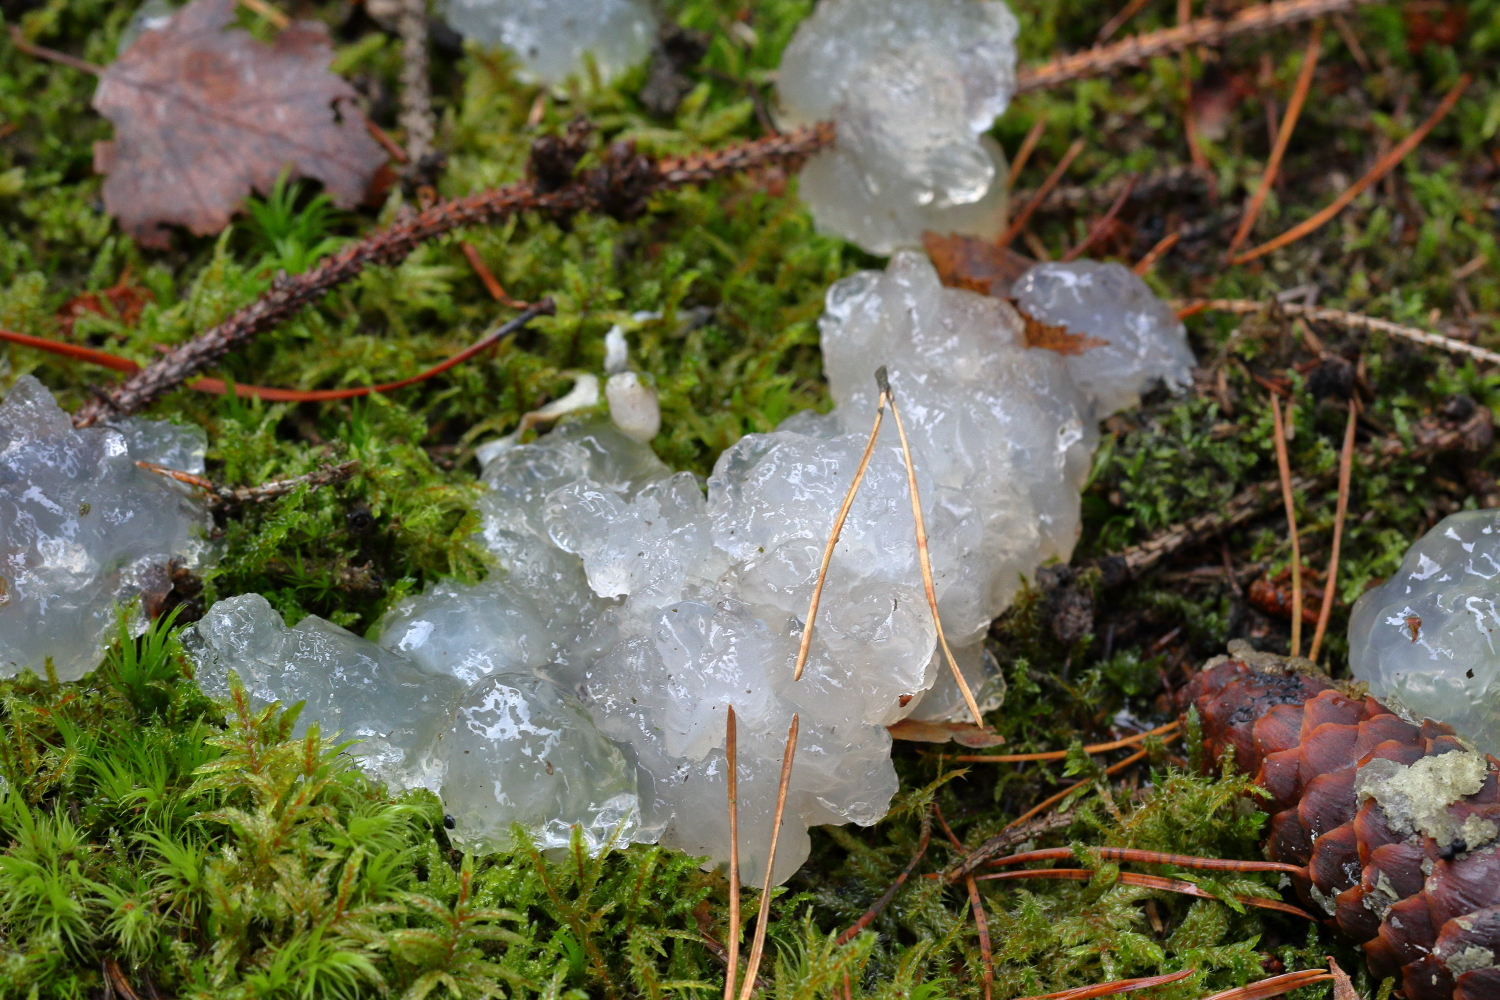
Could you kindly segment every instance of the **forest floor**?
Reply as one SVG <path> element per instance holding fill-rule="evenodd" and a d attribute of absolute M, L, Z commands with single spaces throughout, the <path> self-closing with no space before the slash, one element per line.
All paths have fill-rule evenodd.
<path fill-rule="evenodd" d="M 1362 402 L 1341 560 L 1322 663 L 1336 677 L 1346 672 L 1348 607 L 1396 568 L 1408 544 L 1450 512 L 1500 504 L 1489 419 L 1500 393 L 1494 367 L 1451 351 L 1272 308 L 1255 315 L 1199 310 L 1185 320 L 1201 368 L 1185 395 L 1156 394 L 1108 422 L 1084 496 L 1084 532 L 1070 569 L 1050 568 L 991 631 L 1009 695 L 990 719 L 1011 753 L 1072 748 L 1065 760 L 1023 764 L 955 763 L 953 745 L 897 743 L 902 792 L 890 817 L 873 827 L 815 829 L 813 857 L 775 901 L 766 991 L 780 997 L 980 997 L 990 957 L 997 1000 L 1122 978 L 1196 970 L 1146 996 L 1182 1000 L 1339 957 L 1363 996 L 1387 995 L 1331 929 L 1233 900 L 1276 893 L 1272 876 L 1198 877 L 1202 899 L 1118 882 L 1108 864 L 1088 883 L 979 882 L 986 946 L 964 885 L 929 877 L 1051 795 L 1076 783 L 1024 842 L 1115 846 L 1258 860 L 1265 826 L 1234 777 L 1198 777 L 1195 751 L 1149 741 L 1144 759 L 1105 775 L 1131 748 L 1088 756 L 1080 747 L 1169 722 L 1184 673 L 1236 640 L 1288 652 L 1291 548 L 1280 496 L 1268 391 L 1286 396 L 1300 544 L 1314 618 L 1328 562 L 1349 393 Z M 459 860 L 431 795 L 392 800 L 333 753 L 289 739 L 286 721 L 239 714 L 198 694 L 163 622 L 76 684 L 25 675 L 0 682 L 0 997 L 715 996 L 722 988 L 727 882 L 688 859 L 651 846 L 559 861 L 532 853 Z M 670 466 L 705 474 L 724 447 L 803 408 L 828 406 L 815 325 L 829 283 L 881 261 L 815 231 L 790 175 L 773 170 L 658 194 L 642 219 L 520 217 L 430 240 L 398 266 L 376 267 L 226 358 L 211 374 L 241 383 L 312 390 L 394 381 L 454 354 L 506 311 L 493 300 L 462 248 L 469 243 L 511 296 L 558 307 L 508 344 L 410 388 L 354 401 L 270 404 L 176 390 L 146 412 L 206 428 L 212 480 L 248 486 L 356 459 L 352 479 L 220 516 L 222 559 L 173 595 L 180 627 L 218 598 L 259 591 L 291 622 L 314 613 L 363 635 L 394 602 L 443 576 L 474 580 L 488 571 L 475 531 L 473 447 L 567 390 L 572 369 L 599 370 L 605 330 L 630 322 L 636 362 L 656 380 L 664 418 L 655 449 Z M 1249 263 L 1226 264 L 1226 248 L 1263 170 L 1309 43 L 1307 22 L 1018 95 L 992 132 L 1010 154 L 1044 117 L 1040 140 L 1016 181 L 1020 206 L 1079 139 L 1084 146 L 1015 248 L 1057 258 L 1105 215 L 1127 175 L 1137 186 L 1088 255 L 1133 264 L 1175 232 L 1147 279 L 1164 299 L 1243 299 L 1346 309 L 1499 350 L 1500 1 L 1365 4 L 1327 23 L 1308 100 L 1248 247 L 1313 216 L 1418 127 L 1467 71 L 1475 77 L 1456 105 L 1400 164 L 1317 230 Z M 112 129 L 90 106 L 95 77 L 0 40 L 0 328 L 150 360 L 259 296 L 279 269 L 294 273 L 427 198 L 460 196 L 521 177 L 532 141 L 580 115 L 652 155 L 679 155 L 765 134 L 773 69 L 810 0 L 665 0 L 672 18 L 708 38 L 704 59 L 677 69 L 690 86 L 670 115 L 642 104 L 647 69 L 547 92 L 517 80 L 510 61 L 433 32 L 431 78 L 441 164 L 428 191 L 396 185 L 380 204 L 348 213 L 320 208 L 311 184 L 256 201 L 218 238 L 176 233 L 167 250 L 141 248 L 103 211 L 92 146 Z M 288 13 L 326 21 L 338 47 L 334 67 L 361 91 L 373 120 L 397 137 L 401 41 L 351 0 L 297 0 Z M 4 21 L 26 42 L 106 65 L 135 6 L 131 0 L 5 0 Z M 1016 0 L 1023 67 L 1088 47 L 1122 5 L 1081 0 Z M 0 346 L 0 390 L 30 372 L 74 410 L 117 375 L 26 348 Z M 1149 561 L 1139 547 L 1265 483 L 1240 524 L 1183 538 Z M 914 875 L 861 936 L 834 942 L 896 879 L 927 830 L 932 840 Z M 1173 4 L 1149 0 L 1114 38 L 1176 24 Z M 245 9 L 239 23 L 264 39 L 276 29 Z"/>

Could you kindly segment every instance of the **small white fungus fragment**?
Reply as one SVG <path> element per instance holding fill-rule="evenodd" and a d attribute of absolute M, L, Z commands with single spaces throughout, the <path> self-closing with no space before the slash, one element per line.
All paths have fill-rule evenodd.
<path fill-rule="evenodd" d="M 1405 837 L 1418 832 L 1434 840 L 1441 851 L 1462 843 L 1465 850 L 1473 850 L 1494 837 L 1495 825 L 1476 816 L 1477 824 L 1460 824 L 1449 814 L 1449 807 L 1481 789 L 1489 766 L 1484 755 L 1474 751 L 1454 751 L 1419 759 L 1409 767 L 1391 759 L 1375 758 L 1360 767 L 1355 778 L 1355 800 L 1374 799 L 1384 812 L 1388 824 L 1395 833 Z M 1470 836 L 1484 838 L 1476 842 L 1469 840 Z"/>
<path fill-rule="evenodd" d="M 800 26 L 785 50 L 777 77 L 777 91 L 786 125 L 832 119 L 837 125 L 836 147 L 812 157 L 801 174 L 800 191 L 821 230 L 847 238 L 874 254 L 919 245 L 924 230 L 996 237 L 1005 223 L 1006 207 L 1005 160 L 997 145 L 981 137 L 1007 105 L 1015 87 L 1017 21 L 1001 0 L 824 0 Z"/>
<path fill-rule="evenodd" d="M 628 363 L 628 344 L 622 327 L 618 324 L 611 327 L 605 337 L 605 351 L 604 368 L 606 375 L 615 375 L 625 371 Z"/>
<path fill-rule="evenodd" d="M 661 423 L 660 407 L 655 390 L 635 373 L 627 371 L 611 375 L 605 386 L 605 395 L 609 405 L 611 418 L 620 431 L 633 440 L 643 443 L 650 441 L 659 431 Z"/>
<path fill-rule="evenodd" d="M 445 20 L 455 31 L 485 46 L 506 46 L 519 60 L 524 78 L 550 85 L 562 83 L 571 75 L 584 75 L 590 57 L 603 82 L 647 58 L 657 33 L 657 17 L 647 0 L 446 0 Z"/>
<path fill-rule="evenodd" d="M 97 666 L 120 607 L 163 599 L 171 589 L 170 565 L 174 560 L 188 568 L 202 567 L 211 553 L 206 537 L 213 525 L 201 501 L 173 480 L 135 465 L 142 460 L 193 474 L 202 473 L 206 439 L 202 429 L 136 418 L 78 430 L 45 387 L 31 375 L 18 379 L 0 406 L 0 677 L 28 669 L 42 675 L 48 656 L 61 680 L 75 680 Z"/>
<path fill-rule="evenodd" d="M 990 623 L 1040 563 L 1069 557 L 1078 533 L 1080 497 L 1096 439 L 1097 401 L 1075 383 L 1064 357 L 1026 346 L 1022 318 L 1004 301 L 942 286 L 925 256 L 901 252 L 884 272 L 862 272 L 830 287 L 819 329 L 834 411 L 794 415 L 772 433 L 747 435 L 721 454 L 704 491 L 693 474 L 671 472 L 648 447 L 605 420 L 565 424 L 538 440 L 485 454 L 482 537 L 500 568 L 482 585 L 439 584 L 397 606 L 386 619 L 380 642 L 430 674 L 475 682 L 456 728 L 441 756 L 444 804 L 479 850 L 507 844 L 497 808 L 519 808 L 519 798 L 500 798 L 482 776 L 553 761 L 554 746 L 577 746 L 567 784 L 528 784 L 528 828 L 548 843 L 559 843 L 573 823 L 593 849 L 617 827 L 633 840 L 657 842 L 722 863 L 727 859 L 725 720 L 731 705 L 738 719 L 738 796 L 742 878 L 763 878 L 787 727 L 796 713 L 800 735 L 772 881 L 785 881 L 808 856 L 812 824 L 878 822 L 898 787 L 887 726 L 905 717 L 964 720 L 967 711 L 936 645 L 918 562 L 903 459 L 889 423 L 834 551 L 804 677 L 791 680 L 808 600 L 832 522 L 862 454 L 876 404 L 875 367 L 887 365 L 908 429 L 929 535 L 938 604 L 957 659 L 985 708 L 998 707 L 1005 687 L 982 645 Z M 516 675 L 542 678 L 578 699 L 581 713 L 551 703 L 551 689 L 519 684 Z M 628 813 L 628 790 L 602 747 L 606 739 L 628 765 L 640 808 Z M 1115 377 L 1135 391 L 1148 376 L 1138 365 L 1098 375 L 1104 390 Z M 1177 327 L 1147 325 L 1141 339 L 1180 337 Z M 521 726 L 539 711 L 545 703 L 555 724 Z M 524 732 L 526 738 L 487 743 L 489 732 Z M 473 758 L 484 764 L 476 776 L 454 774 Z"/>
<path fill-rule="evenodd" d="M 1398 571 L 1388 581 L 1360 596 L 1351 613 L 1349 631 L 1351 672 L 1375 695 L 1418 720 L 1426 717 L 1449 724 L 1482 752 L 1500 755 L 1500 605 L 1500 511 L 1478 510 L 1451 514 L 1410 547 Z"/>

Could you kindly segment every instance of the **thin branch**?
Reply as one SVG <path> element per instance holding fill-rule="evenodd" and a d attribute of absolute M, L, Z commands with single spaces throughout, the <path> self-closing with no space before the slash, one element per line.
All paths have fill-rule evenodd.
<path fill-rule="evenodd" d="M 1192 882 L 1131 872 L 1118 872 L 1114 878 L 1119 883 L 1209 899 L 1220 898 Z M 969 877 L 982 881 L 1023 880 L 1035 878 L 1080 881 L 1090 881 L 1097 872 L 1091 869 L 1064 868 L 1060 869 L 1032 869 L 990 873 Z M 1236 894 L 1232 898 L 1244 905 L 1286 913 L 1314 921 L 1314 917 L 1298 907 L 1277 900 Z"/>
<path fill-rule="evenodd" d="M 98 76 L 103 74 L 105 68 L 56 50 L 34 44 L 28 41 L 19 26 L 11 25 L 10 32 L 13 46 L 18 50 L 28 55 Z"/>
<path fill-rule="evenodd" d="M 1003 248 L 1008 246 L 1025 227 L 1032 215 L 1059 181 L 1073 161 L 1083 150 L 1085 143 L 1083 139 L 1077 139 L 1069 148 L 1042 185 L 1012 222 L 1002 237 L 997 241 L 997 245 Z"/>
<path fill-rule="evenodd" d="M 1174 973 L 1156 976 L 1122 980 L 1023 998 L 1020 1000 L 1092 1000 L 1181 981 L 1195 974 L 1197 968 L 1190 968 Z"/>
<path fill-rule="evenodd" d="M 1077 80 L 1111 73 L 1118 69 L 1143 63 L 1156 56 L 1170 54 L 1196 45 L 1218 45 L 1238 36 L 1275 29 L 1352 9 L 1371 0 L 1280 0 L 1276 2 L 1249 6 L 1228 18 L 1206 17 L 1173 27 L 1131 37 L 1109 45 L 1100 46 L 1021 70 L 1017 76 L 1017 93 L 1052 87 Z"/>
<path fill-rule="evenodd" d="M 1248 237 L 1279 172 L 1281 163 L 1309 92 L 1321 50 L 1324 22 L 1320 19 L 1314 23 L 1293 93 L 1280 124 L 1272 150 L 1258 187 L 1242 217 L 1225 255 L 1225 259 L 1232 259 Z"/>
<path fill-rule="evenodd" d="M 898 431 L 906 470 L 915 529 L 917 553 L 925 590 L 939 645 L 944 653 L 950 669 L 976 725 L 983 729 L 984 723 L 977 702 L 949 647 L 942 626 L 934 586 L 924 518 L 921 506 L 911 450 L 895 398 L 888 381 L 885 367 L 880 367 L 875 375 L 882 395 L 888 400 Z"/>
<path fill-rule="evenodd" d="M 322 297 L 326 292 L 356 277 L 371 265 L 396 265 L 421 244 L 459 228 L 487 224 L 522 211 L 564 216 L 586 211 L 629 217 L 645 209 L 645 200 L 658 191 L 717 178 L 773 164 L 795 163 L 833 142 L 833 125 L 823 122 L 780 135 L 682 159 L 653 161 L 618 143 L 608 149 L 602 165 L 554 187 L 533 179 L 441 203 L 345 247 L 302 275 L 278 277 L 263 295 L 214 327 L 183 344 L 131 377 L 104 400 L 92 399 L 75 414 L 75 425 L 85 427 L 112 414 L 131 414 Z"/>
<path fill-rule="evenodd" d="M 1126 185 L 1109 209 L 1088 232 L 1082 241 L 1059 258 L 1060 262 L 1068 262 L 1076 259 L 1089 249 L 1097 240 L 1103 236 L 1130 196 L 1137 179 L 1136 175 L 1131 175 Z"/>
<path fill-rule="evenodd" d="M 730 841 L 729 872 L 729 927 L 727 936 L 726 979 L 723 1000 L 735 1000 L 735 989 L 738 966 L 741 929 L 740 897 L 741 893 L 739 866 L 737 788 L 737 724 L 734 709 L 730 704 L 726 715 L 727 801 Z"/>
<path fill-rule="evenodd" d="M 323 466 L 303 475 L 268 482 L 252 487 L 232 487 L 216 483 L 206 478 L 145 461 L 137 461 L 135 466 L 206 492 L 212 506 L 242 506 L 268 502 L 291 493 L 304 486 L 313 489 L 341 482 L 350 478 L 359 466 L 359 461 L 351 460 L 339 464 Z"/>
<path fill-rule="evenodd" d="M 1285 430 L 1278 394 L 1272 392 L 1269 399 L 1273 416 L 1274 443 L 1291 547 L 1292 611 L 1290 654 L 1294 658 L 1301 655 L 1302 600 L 1300 544 L 1297 528 L 1295 498 L 1292 486 Z"/>
<path fill-rule="evenodd" d="M 1256 259 L 1298 240 L 1319 228 L 1333 218 L 1365 190 L 1377 182 L 1398 165 L 1452 109 L 1473 79 L 1465 73 L 1443 99 L 1430 117 L 1404 140 L 1376 162 L 1366 174 L 1339 194 L 1330 204 L 1310 218 L 1272 239 L 1232 259 L 1232 263 L 1240 265 Z"/>
<path fill-rule="evenodd" d="M 1016 754 L 994 755 L 961 755 L 951 758 L 957 762 L 974 763 L 1012 763 L 1059 760 L 1066 759 L 1071 750 Z M 1173 721 L 1148 731 L 1115 741 L 1085 746 L 1081 749 L 1087 754 L 1096 754 L 1135 745 L 1153 736 L 1164 735 L 1176 731 L 1181 724 L 1177 721 Z"/>
<path fill-rule="evenodd" d="M 1174 230 L 1159 241 L 1131 268 L 1136 275 L 1143 276 L 1151 271 L 1159 259 L 1167 253 L 1181 239 L 1181 230 Z"/>
<path fill-rule="evenodd" d="M 1344 438 L 1340 454 L 1339 469 L 1339 483 L 1329 565 L 1318 619 L 1308 658 L 1316 663 L 1328 624 L 1335 595 L 1342 537 L 1349 500 L 1357 418 L 1359 406 L 1357 400 L 1351 396 Z"/>
<path fill-rule="evenodd" d="M 923 815 L 919 843 L 910 861 L 879 899 L 857 920 L 836 939 L 835 946 L 841 946 L 847 943 L 869 926 L 892 900 L 900 888 L 913 872 L 925 854 L 930 840 L 933 813 L 930 809 Z"/>
<path fill-rule="evenodd" d="M 859 464 L 837 514 L 825 547 L 814 589 L 812 594 L 794 667 L 793 681 L 799 681 L 804 671 L 810 648 L 814 625 L 832 556 L 857 493 L 868 468 L 883 420 L 887 398 L 883 388 L 877 400 L 877 411 L 872 428 Z M 886 370 L 883 365 L 876 373 L 877 383 L 886 384 Z"/>
<path fill-rule="evenodd" d="M 1166 853 L 1137 849 L 1110 847 L 1090 848 L 1090 852 L 1102 860 L 1168 865 L 1193 869 L 1242 873 L 1249 872 L 1263 872 L 1306 875 L 1307 868 L 1284 863 L 1211 858 Z M 995 867 L 1072 858 L 1078 856 L 1072 847 L 1060 847 L 1030 851 L 989 861 L 988 865 Z"/>
<path fill-rule="evenodd" d="M 1008 178 L 1008 188 L 1013 189 L 1045 130 L 1048 114 L 1044 110 L 1029 129 L 1011 163 Z"/>
<path fill-rule="evenodd" d="M 738 1000 L 749 1000 L 756 978 L 764 947 L 770 912 L 774 865 L 797 741 L 799 726 L 799 716 L 794 713 L 789 729 L 784 752 L 776 805 L 757 922 L 748 963 L 748 968 Z"/>

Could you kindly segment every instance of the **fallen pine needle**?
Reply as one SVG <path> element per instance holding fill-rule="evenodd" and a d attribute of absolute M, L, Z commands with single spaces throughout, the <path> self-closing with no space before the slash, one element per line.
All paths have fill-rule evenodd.
<path fill-rule="evenodd" d="M 1328 624 L 1335 595 L 1342 537 L 1348 506 L 1351 480 L 1357 418 L 1359 408 L 1357 400 L 1351 396 L 1344 438 L 1340 452 L 1338 490 L 1329 564 L 1317 623 L 1308 658 L 1316 662 Z"/>
<path fill-rule="evenodd" d="M 1044 110 L 1029 129 L 1011 163 L 1008 178 L 1008 188 L 1014 188 L 1023 170 L 1044 132 L 1048 116 Z"/>
<path fill-rule="evenodd" d="M 1189 977 L 1196 973 L 1196 968 L 1189 968 L 1180 972 L 1151 977 L 1120 980 L 1108 983 L 1022 998 L 1020 1000 L 1090 1000 L 1172 983 Z"/>
<path fill-rule="evenodd" d="M 989 763 L 1013 763 L 1038 761 L 1061 760 L 1067 758 L 1069 750 L 998 755 L 960 755 L 949 759 L 966 763 L 976 762 Z M 1090 754 L 1101 753 L 1137 744 L 1152 736 L 1162 735 L 1176 731 L 1181 724 L 1175 720 L 1152 730 L 1106 743 L 1087 745 L 1082 748 L 1085 753 Z"/>
<path fill-rule="evenodd" d="M 1089 249 L 1107 230 L 1130 196 L 1139 178 L 1138 175 L 1132 174 L 1116 199 L 1107 211 L 1076 246 L 1066 252 L 1058 259 L 1062 262 L 1068 262 L 1076 259 Z"/>
<path fill-rule="evenodd" d="M 937 603 L 927 542 L 927 537 L 911 450 L 894 395 L 889 384 L 886 369 L 882 366 L 876 373 L 876 380 L 882 396 L 889 404 L 899 435 L 907 476 L 915 529 L 917 553 L 923 580 L 926 598 L 932 615 L 938 643 L 943 652 L 976 726 L 983 728 L 984 724 L 977 702 L 948 645 L 942 626 Z"/>
<path fill-rule="evenodd" d="M 1259 184 L 1244 214 L 1225 254 L 1226 259 L 1232 259 L 1248 237 L 1276 178 L 1284 155 L 1308 95 L 1321 50 L 1324 23 L 1320 20 L 1314 23 L 1293 93 L 1280 124 L 1272 151 Z"/>
<path fill-rule="evenodd" d="M 1290 654 L 1294 658 L 1301 655 L 1302 601 L 1300 546 L 1297 527 L 1294 492 L 1292 488 L 1285 430 L 1278 394 L 1271 392 L 1269 399 L 1273 415 L 1274 443 L 1291 547 L 1292 611 Z"/>
<path fill-rule="evenodd" d="M 735 991 L 741 930 L 739 861 L 738 854 L 737 767 L 737 727 L 734 709 L 731 704 L 727 707 L 726 724 L 727 805 L 730 837 L 729 875 L 729 927 L 727 935 L 727 966 L 724 1000 L 735 1000 Z"/>
<path fill-rule="evenodd" d="M 810 602 L 794 667 L 794 680 L 800 680 L 808 658 L 813 629 L 828 571 L 835 548 L 857 493 L 870 463 L 884 417 L 888 385 L 885 366 L 876 371 L 877 384 L 882 386 L 877 403 L 877 412 L 866 446 L 852 480 L 835 518 L 824 552 Z"/>
<path fill-rule="evenodd" d="M 1084 139 L 1078 139 L 1071 145 L 1062 158 L 1018 215 L 1014 219 L 997 243 L 1000 248 L 1008 247 L 1025 227 L 1032 215 L 1060 181 L 1068 168 L 1085 147 Z"/>
<path fill-rule="evenodd" d="M 898 875 L 892 884 L 861 917 L 838 937 L 835 942 L 836 947 L 845 944 L 870 925 L 890 902 L 924 856 L 930 840 L 933 811 L 929 810 L 924 814 L 921 826 L 921 833 L 918 845 L 909 863 Z"/>
<path fill-rule="evenodd" d="M 1149 0 L 1130 0 L 1125 6 L 1108 20 L 1098 33 L 1096 37 L 1096 44 L 1104 44 L 1121 27 L 1137 14 L 1145 7 Z"/>
<path fill-rule="evenodd" d="M 1265 872 L 1306 875 L 1306 868 L 1279 862 L 1253 861 L 1199 857 L 1137 849 L 1110 847 L 1090 848 L 1090 852 L 1102 860 L 1169 865 L 1202 870 L 1240 872 Z M 990 866 L 1003 866 L 1078 857 L 1073 848 L 1061 847 L 1026 852 L 990 861 Z"/>
<path fill-rule="evenodd" d="M 1180 240 L 1181 232 L 1175 230 L 1165 236 L 1156 244 L 1131 268 L 1136 275 L 1143 276 L 1151 270 L 1160 258 L 1166 254 Z"/>
<path fill-rule="evenodd" d="M 798 736 L 799 716 L 794 713 L 789 729 L 784 752 L 776 805 L 759 910 L 748 963 L 748 967 L 738 1000 L 749 1000 L 756 981 L 759 965 L 762 957 L 769 920 L 774 864 Z"/>
<path fill-rule="evenodd" d="M 105 68 L 59 51 L 34 44 L 27 40 L 20 27 L 12 24 L 10 31 L 13 46 L 18 50 L 28 55 L 98 76 L 103 74 Z"/>
<path fill-rule="evenodd" d="M 1208 899 L 1220 898 L 1192 882 L 1132 872 L 1118 872 L 1115 877 L 1119 883 Z M 1091 869 L 1064 868 L 1025 870 L 989 873 L 973 877 L 983 881 L 1049 879 L 1088 881 L 1097 873 Z M 1297 915 L 1311 921 L 1316 919 L 1299 908 L 1280 901 L 1251 896 L 1235 895 L 1234 899 L 1244 905 Z"/>
<path fill-rule="evenodd" d="M 1403 160 L 1452 109 L 1473 79 L 1465 73 L 1437 106 L 1433 114 L 1405 139 L 1377 161 L 1364 176 L 1344 190 L 1330 204 L 1310 218 L 1272 239 L 1233 258 L 1231 263 L 1239 265 L 1258 258 L 1298 240 L 1319 228 L 1333 218 L 1365 190 L 1380 180 Z"/>
<path fill-rule="evenodd" d="M 484 262 L 477 249 L 470 242 L 464 241 L 459 243 L 466 258 L 492 298 L 496 301 L 510 308 L 525 310 L 529 304 L 510 297 L 493 273 Z"/>
<path fill-rule="evenodd" d="M 994 973 L 992 946 L 988 930 L 987 917 L 984 910 L 982 899 L 978 891 L 976 876 L 970 871 L 965 874 L 966 888 L 969 898 L 979 940 L 982 960 L 984 964 L 983 989 L 985 1000 L 989 1000 L 992 996 Z M 933 810 L 948 840 L 962 859 L 969 853 L 947 823 L 940 808 L 934 802 Z"/>
<path fill-rule="evenodd" d="M 1319 969 L 1313 969 L 1284 974 L 1241 987 L 1219 992 L 1202 1000 L 1263 1000 L 1281 995 L 1297 988 L 1334 979 L 1331 974 Z"/>

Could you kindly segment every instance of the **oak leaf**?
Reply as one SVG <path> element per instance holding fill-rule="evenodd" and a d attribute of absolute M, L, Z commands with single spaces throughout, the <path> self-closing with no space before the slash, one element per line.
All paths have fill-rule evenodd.
<path fill-rule="evenodd" d="M 169 225 L 183 225 L 199 236 L 220 232 L 252 188 L 267 194 L 282 171 L 320 180 L 336 205 L 351 209 L 364 198 L 368 185 L 388 156 L 370 134 L 351 85 L 327 69 L 333 54 L 326 28 L 319 22 L 295 21 L 267 45 L 240 29 L 224 30 L 235 17 L 235 0 L 193 0 L 160 29 L 143 33 L 102 75 L 92 103 L 115 126 L 116 140 L 95 145 L 95 170 L 107 175 L 102 189 L 106 209 L 144 247 L 168 246 Z"/>

